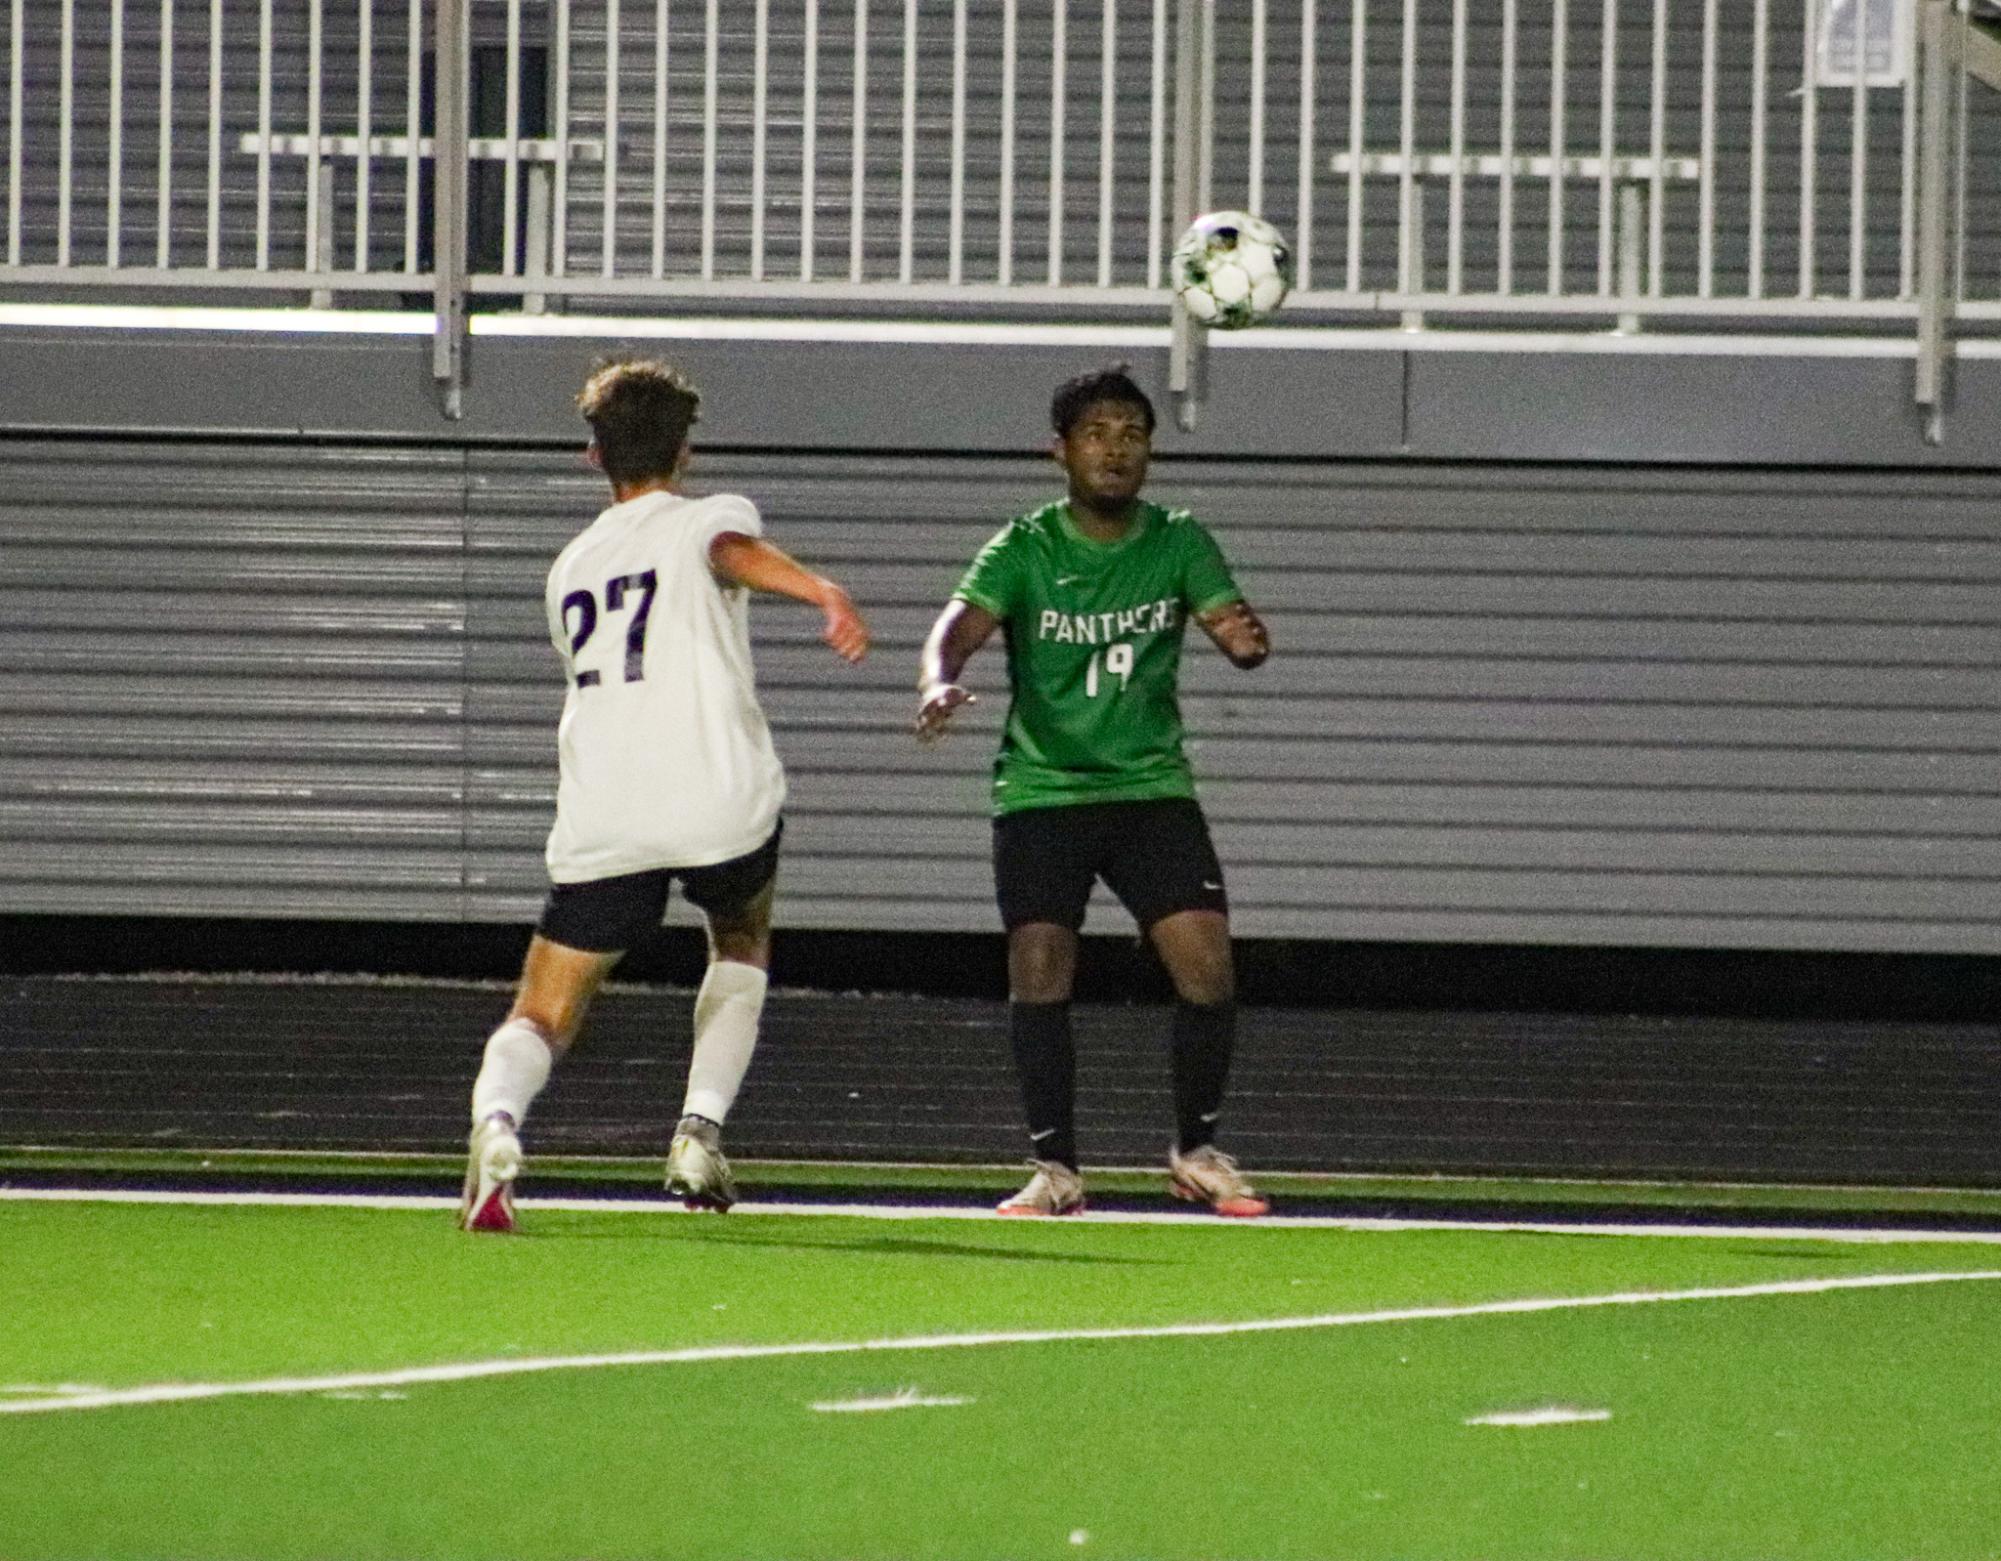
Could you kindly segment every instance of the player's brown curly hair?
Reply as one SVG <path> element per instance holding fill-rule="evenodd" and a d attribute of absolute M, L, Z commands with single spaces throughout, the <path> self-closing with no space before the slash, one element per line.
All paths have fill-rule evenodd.
<path fill-rule="evenodd" d="M 601 361 L 595 364 L 576 399 L 579 411 L 590 427 L 603 471 L 613 482 L 637 482 L 672 474 L 699 410 L 700 394 L 684 375 L 662 360 L 630 358 Z"/>
<path fill-rule="evenodd" d="M 1130 365 L 1120 362 L 1076 376 L 1058 386 L 1051 404 L 1052 427 L 1059 437 L 1067 437 L 1072 427 L 1090 406 L 1107 401 L 1132 406 L 1143 412 L 1147 429 L 1150 434 L 1157 423 L 1152 402 L 1130 376 Z"/>

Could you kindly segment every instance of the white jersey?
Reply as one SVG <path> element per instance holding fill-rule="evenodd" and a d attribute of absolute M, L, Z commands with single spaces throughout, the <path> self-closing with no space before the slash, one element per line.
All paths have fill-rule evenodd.
<path fill-rule="evenodd" d="M 745 588 L 725 586 L 709 569 L 709 546 L 720 532 L 762 535 L 761 519 L 749 500 L 729 494 L 697 499 L 654 492 L 610 507 L 561 551 L 547 577 L 546 606 L 550 634 L 570 680 L 559 730 L 560 772 L 556 821 L 546 846 L 549 875 L 557 884 L 586 881 L 657 868 L 711 866 L 757 849 L 774 830 L 785 793 L 784 776 L 755 693 Z"/>

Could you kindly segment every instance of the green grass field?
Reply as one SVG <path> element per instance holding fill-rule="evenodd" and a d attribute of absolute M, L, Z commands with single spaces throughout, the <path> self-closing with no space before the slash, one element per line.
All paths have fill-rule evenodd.
<path fill-rule="evenodd" d="M 1244 1557 L 1994 1557 L 2001 1553 L 2001 1398 L 1991 1357 L 2001 1330 L 2001 1280 L 1981 1279 L 1451 1315 L 1455 1307 L 2001 1270 L 2001 1246 L 1937 1241 L 1870 1244 L 1763 1234 L 1686 1236 L 860 1217 L 537 1210 L 519 1239 L 465 1238 L 441 1210 L 1 1201 L 0 1557 Z M 170 1383 L 262 1388 L 202 1398 L 16 1412 L 34 1403 Z M 1285 1320 L 1320 1321 L 1266 1331 L 998 1339 L 983 1336 Z M 1556 1407 L 1609 1417 L 1528 1427 L 1468 1425 L 1476 1416 Z M 474 1363 L 498 1374 L 411 1381 L 410 1369 Z M 708 1359 L 574 1360 L 707 1349 Z"/>

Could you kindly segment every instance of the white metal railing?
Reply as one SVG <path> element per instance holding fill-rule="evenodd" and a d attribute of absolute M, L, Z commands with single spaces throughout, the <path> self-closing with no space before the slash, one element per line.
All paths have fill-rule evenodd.
<path fill-rule="evenodd" d="M 1799 330 L 1920 330 L 1933 347 L 2001 320 L 2001 235 L 1969 220 L 1992 162 L 1968 155 L 2001 137 L 2001 97 L 1982 85 L 1985 41 L 1962 12 L 1993 0 L 1112 0 L 675 0 L 53 0 L 8 0 L 5 233 L 0 285 L 9 297 L 98 296 L 111 289 L 343 300 L 433 291 L 440 308 L 779 300 L 894 314 L 944 303 L 1091 318 L 1164 308 L 1162 258 L 1184 218 L 1214 204 L 1259 209 L 1295 234 L 1299 279 L 1284 324 L 1386 320 L 1412 327 L 1493 319 L 1626 329 L 1729 317 Z M 1394 65 L 1370 40 L 1397 39 Z"/>

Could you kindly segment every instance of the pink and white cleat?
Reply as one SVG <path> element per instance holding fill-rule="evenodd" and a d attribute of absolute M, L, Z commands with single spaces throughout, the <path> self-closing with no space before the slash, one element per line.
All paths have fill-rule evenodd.
<path fill-rule="evenodd" d="M 512 1199 L 512 1186 L 519 1173 L 523 1157 L 513 1118 L 505 1112 L 494 1112 L 474 1128 L 469 1138 L 469 1159 L 458 1223 L 465 1231 L 485 1233 L 514 1233 L 517 1228 Z"/>
<path fill-rule="evenodd" d="M 1063 1216 L 1081 1214 L 1085 1208 L 1084 1186 L 1080 1174 L 1061 1162 L 1052 1160 L 1034 1160 L 1035 1173 L 1021 1190 L 997 1206 L 997 1213 L 1006 1216 Z"/>
<path fill-rule="evenodd" d="M 1177 1199 L 1208 1204 L 1217 1215 L 1234 1218 L 1256 1218 L 1269 1211 L 1269 1201 L 1259 1195 L 1239 1169 L 1235 1159 L 1210 1145 L 1203 1145 L 1185 1155 L 1174 1149 L 1169 1150 L 1170 1190 Z"/>

